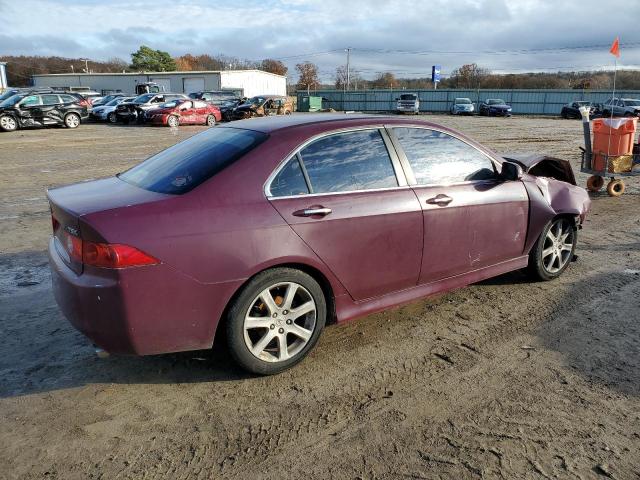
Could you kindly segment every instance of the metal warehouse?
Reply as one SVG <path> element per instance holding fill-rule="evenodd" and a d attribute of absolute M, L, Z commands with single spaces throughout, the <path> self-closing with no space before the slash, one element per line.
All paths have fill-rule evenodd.
<path fill-rule="evenodd" d="M 186 93 L 205 90 L 240 90 L 244 96 L 250 97 L 258 95 L 286 95 L 286 77 L 258 70 L 230 70 L 228 71 L 198 71 L 164 72 L 120 73 L 87 73 L 51 74 L 33 75 L 33 85 L 39 87 L 88 87 L 101 93 L 116 92 L 134 93 L 137 83 L 155 82 L 167 92 Z"/>

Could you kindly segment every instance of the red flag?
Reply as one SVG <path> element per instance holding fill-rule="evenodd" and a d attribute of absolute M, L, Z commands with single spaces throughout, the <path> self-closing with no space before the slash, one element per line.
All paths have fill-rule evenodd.
<path fill-rule="evenodd" d="M 619 39 L 617 36 L 610 49 L 610 53 L 619 59 L 620 55 L 619 43 Z"/>

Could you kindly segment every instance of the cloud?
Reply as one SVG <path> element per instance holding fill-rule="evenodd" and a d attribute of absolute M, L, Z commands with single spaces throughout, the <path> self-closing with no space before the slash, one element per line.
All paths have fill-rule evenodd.
<path fill-rule="evenodd" d="M 292 71 L 296 63 L 306 59 L 317 63 L 323 78 L 330 81 L 337 66 L 345 62 L 344 47 L 352 47 L 352 66 L 367 78 L 380 71 L 393 71 L 400 76 L 428 76 L 432 64 L 442 64 L 445 74 L 464 63 L 475 62 L 494 71 L 570 69 L 590 69 L 612 65 L 612 58 L 606 49 L 540 50 L 559 46 L 578 47 L 609 44 L 617 34 L 621 37 L 623 64 L 640 65 L 640 37 L 637 33 L 637 20 L 640 16 L 640 2 L 624 0 L 569 0 L 562 2 L 555 0 L 433 0 L 426 2 L 411 0 L 276 0 L 236 2 L 225 0 L 213 3 L 205 0 L 178 2 L 166 0 L 113 1 L 87 0 L 23 0 L 20 5 L 0 0 L 4 29 L 0 37 L 0 53 L 75 56 L 103 59 L 117 57 L 126 58 L 142 44 L 169 51 L 172 55 L 208 53 L 228 55 L 257 60 L 267 57 L 283 58 Z M 304 56 L 300 53 L 334 52 Z M 638 42 L 627 49 L 624 43 Z M 432 52 L 419 54 L 405 52 Z"/>

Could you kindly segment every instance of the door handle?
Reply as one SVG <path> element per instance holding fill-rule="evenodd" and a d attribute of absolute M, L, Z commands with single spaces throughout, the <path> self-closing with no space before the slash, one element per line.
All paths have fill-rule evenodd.
<path fill-rule="evenodd" d="M 314 207 L 306 209 L 299 210 L 293 213 L 293 215 L 298 216 L 308 217 L 313 216 L 325 216 L 332 213 L 332 209 L 323 207 Z"/>
<path fill-rule="evenodd" d="M 447 205 L 453 200 L 452 198 L 446 195 L 442 194 L 438 194 L 437 196 L 427 199 L 426 202 L 428 204 L 433 204 L 442 206 Z"/>

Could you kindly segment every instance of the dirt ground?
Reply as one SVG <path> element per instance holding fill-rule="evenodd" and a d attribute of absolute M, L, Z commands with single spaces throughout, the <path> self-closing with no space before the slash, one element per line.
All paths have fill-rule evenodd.
<path fill-rule="evenodd" d="M 47 187 L 114 174 L 157 151 L 201 130 L 198 126 L 176 130 L 87 124 L 76 130 L 48 129 L 0 135 L 0 478 L 113 479 L 309 478 L 366 479 L 554 478 L 583 479 L 599 478 L 640 479 L 640 178 L 628 182 L 628 193 L 618 199 L 594 195 L 592 212 L 579 236 L 578 259 L 558 281 L 534 284 L 517 272 L 345 325 L 327 327 L 315 351 L 299 366 L 276 377 L 249 377 L 231 363 L 222 344 L 212 351 L 139 358 L 119 357 L 98 360 L 89 342 L 66 323 L 52 296 L 45 250 L 51 227 L 45 193 Z M 539 151 L 571 159 L 577 167 L 581 122 L 522 117 L 499 119 L 432 116 L 428 119 L 458 128 L 500 152 Z"/>

